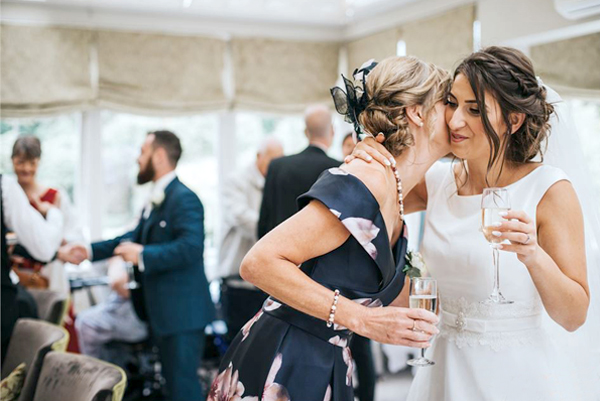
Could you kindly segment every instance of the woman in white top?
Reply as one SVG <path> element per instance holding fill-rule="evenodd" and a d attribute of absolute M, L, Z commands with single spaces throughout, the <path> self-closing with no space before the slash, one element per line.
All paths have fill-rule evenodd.
<path fill-rule="evenodd" d="M 531 62 L 518 50 L 501 47 L 489 47 L 467 57 L 456 70 L 452 87 L 447 99 L 446 120 L 449 128 L 451 151 L 460 162 L 434 165 L 420 184 L 407 196 L 406 211 L 427 211 L 422 252 L 430 273 L 438 281 L 441 311 L 441 333 L 426 356 L 437 365 L 419 369 L 408 397 L 409 401 L 562 400 L 597 400 L 595 390 L 600 376 L 589 362 L 579 372 L 577 366 L 563 364 L 565 349 L 558 349 L 542 323 L 544 309 L 551 319 L 567 331 L 576 331 L 586 320 L 590 298 L 587 277 L 583 216 L 577 196 L 567 176 L 561 170 L 533 161 L 544 152 L 542 146 L 550 130 L 549 119 L 555 108 L 546 101 L 546 89 L 537 81 Z M 481 303 L 491 292 L 493 281 L 492 256 L 490 249 L 481 231 L 481 194 L 486 187 L 505 187 L 509 193 L 512 209 L 497 225 L 494 235 L 503 240 L 500 259 L 502 294 L 514 304 Z M 365 159 L 371 156 L 382 162 L 388 154 L 370 139 L 371 147 L 362 144 L 354 154 Z"/>
<path fill-rule="evenodd" d="M 37 209 L 40 203 L 47 202 L 60 209 L 64 217 L 64 227 L 62 235 L 62 243 L 77 242 L 84 242 L 81 226 L 68 196 L 64 191 L 48 187 L 39 182 L 36 177 L 42 153 L 41 143 L 37 137 L 31 136 L 18 137 L 13 146 L 12 157 L 13 168 L 19 184 L 23 189 L 33 207 Z M 55 260 L 42 266 L 39 262 L 34 261 L 27 257 L 23 258 L 13 255 L 13 259 L 21 268 L 19 275 L 23 286 L 37 288 L 46 288 L 69 295 L 68 279 L 64 267 L 64 263 L 59 260 Z M 39 227 L 40 231 L 45 228 Z"/>

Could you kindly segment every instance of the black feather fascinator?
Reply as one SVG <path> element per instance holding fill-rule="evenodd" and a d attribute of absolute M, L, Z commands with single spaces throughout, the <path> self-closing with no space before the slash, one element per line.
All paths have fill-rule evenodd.
<path fill-rule="evenodd" d="M 344 116 L 344 120 L 354 126 L 353 138 L 356 144 L 361 134 L 364 134 L 364 130 L 358 120 L 358 116 L 365 110 L 369 101 L 369 97 L 366 90 L 366 77 L 378 63 L 371 59 L 365 63 L 359 68 L 354 70 L 353 75 L 354 83 L 342 74 L 342 78 L 345 86 L 345 91 L 338 86 L 331 88 L 331 92 L 336 110 L 340 114 Z"/>

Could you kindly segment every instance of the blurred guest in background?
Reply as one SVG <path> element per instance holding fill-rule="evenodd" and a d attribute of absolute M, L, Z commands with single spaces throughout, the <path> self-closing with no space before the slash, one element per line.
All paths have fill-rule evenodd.
<path fill-rule="evenodd" d="M 74 213 L 74 209 L 67 194 L 63 191 L 43 185 L 36 178 L 42 152 L 40 140 L 33 136 L 24 136 L 17 139 L 14 144 L 11 157 L 14 170 L 19 184 L 24 191 L 33 207 L 39 209 L 38 205 L 42 202 L 50 203 L 61 210 L 64 218 L 64 227 L 62 237 L 62 243 L 73 242 L 82 242 L 84 238 L 79 222 Z M 68 294 L 69 290 L 68 280 L 62 261 L 56 260 L 47 264 L 40 263 L 24 251 L 21 247 L 17 246 L 12 256 L 13 266 L 23 286 L 27 288 L 44 288 Z"/>
<path fill-rule="evenodd" d="M 349 132 L 351 133 L 346 134 L 342 142 L 342 152 L 343 158 L 344 158 L 350 155 L 354 149 L 355 145 L 355 143 L 353 137 L 354 132 Z"/>
<path fill-rule="evenodd" d="M 4 359 L 14 325 L 19 316 L 17 300 L 17 279 L 13 281 L 11 277 L 11 266 L 6 238 L 7 233 L 11 231 L 15 233 L 19 241 L 34 258 L 41 261 L 47 261 L 53 258 L 61 242 L 63 226 L 63 217 L 61 212 L 50 203 L 41 201 L 37 203 L 39 212 L 34 209 L 30 204 L 25 193 L 14 179 L 0 175 L 1 249 L 1 359 Z"/>
<path fill-rule="evenodd" d="M 109 284 L 112 291 L 106 301 L 83 311 L 79 313 L 76 322 L 80 348 L 82 353 L 123 366 L 124 355 L 122 349 L 113 349 L 106 345 L 112 341 L 121 341 L 134 343 L 142 341 L 148 337 L 148 331 L 147 326 L 137 315 L 130 299 L 129 276 L 122 258 L 114 257 L 109 260 L 108 269 Z"/>
<path fill-rule="evenodd" d="M 260 147 L 256 159 L 250 166 L 246 166 L 229 177 L 224 188 L 224 208 L 226 212 L 224 216 L 224 237 L 221 243 L 219 254 L 219 274 L 224 277 L 231 276 L 239 276 L 239 268 L 242 260 L 247 252 L 257 240 L 257 228 L 263 189 L 268 168 L 272 160 L 283 156 L 283 148 L 280 142 L 273 138 L 268 138 Z"/>
<path fill-rule="evenodd" d="M 25 192 L 32 206 L 38 210 L 40 202 L 47 202 L 61 209 L 64 219 L 64 227 L 62 235 L 62 244 L 70 242 L 84 242 L 82 230 L 67 193 L 63 191 L 43 185 L 36 179 L 42 153 L 41 141 L 35 136 L 24 136 L 17 139 L 14 144 L 11 157 L 14 171 L 17 177 L 18 182 Z M 61 260 L 55 259 L 46 264 L 36 260 L 21 245 L 17 245 L 11 256 L 13 269 L 19 277 L 20 283 L 26 288 L 47 289 L 61 293 L 67 297 L 70 293 L 68 278 L 64 264 Z M 74 326 L 74 312 L 71 304 L 68 314 L 65 319 L 65 327 L 71 335 L 67 351 L 78 352 L 77 335 Z"/>
<path fill-rule="evenodd" d="M 241 169 L 230 176 L 224 187 L 223 205 L 225 210 L 224 219 L 224 235 L 219 248 L 219 276 L 223 278 L 221 299 L 221 303 L 230 336 L 233 337 L 261 306 L 266 297 L 264 293 L 249 283 L 244 282 L 239 275 L 240 265 L 245 255 L 257 241 L 257 226 L 265 178 L 269 165 L 273 159 L 283 156 L 283 147 L 277 139 L 268 138 L 261 145 L 257 153 L 256 159 L 252 164 Z"/>
<path fill-rule="evenodd" d="M 334 133 L 332 122 L 332 116 L 328 108 L 323 105 L 315 105 L 307 108 L 305 112 L 305 134 L 309 141 L 309 146 L 300 153 L 275 160 L 270 164 L 265 182 L 258 226 L 258 238 L 262 237 L 282 222 L 297 212 L 296 198 L 309 190 L 323 171 L 329 168 L 339 166 L 341 162 L 327 156 L 326 152 L 332 144 Z"/>
<path fill-rule="evenodd" d="M 214 319 L 214 306 L 210 297 L 203 261 L 204 239 L 204 213 L 203 206 L 196 194 L 178 180 L 175 170 L 182 152 L 179 138 L 172 132 L 163 130 L 148 133 L 138 160 L 139 167 L 138 184 L 154 183 L 150 198 L 135 229 L 117 238 L 92 244 L 86 256 L 94 261 L 106 259 L 115 255 L 134 265 L 135 280 L 142 286 L 130 294 L 136 311 L 142 320 L 147 320 L 160 351 L 162 370 L 172 401 L 194 401 L 203 399 L 199 378 L 197 372 L 204 346 L 204 327 Z M 87 251 L 82 245 L 68 245 L 63 250 L 70 260 L 77 261 L 79 253 Z"/>

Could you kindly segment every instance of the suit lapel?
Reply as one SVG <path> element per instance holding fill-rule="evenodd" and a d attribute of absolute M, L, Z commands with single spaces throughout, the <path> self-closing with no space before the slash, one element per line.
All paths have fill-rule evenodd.
<path fill-rule="evenodd" d="M 154 207 L 151 212 L 147 220 L 143 224 L 141 239 L 141 244 L 146 244 L 151 230 L 161 214 L 163 210 L 164 205 L 168 202 L 169 196 L 173 189 L 175 184 L 179 182 L 178 178 L 176 177 L 169 184 L 165 189 L 165 196 L 163 201 L 158 207 Z"/>
<path fill-rule="evenodd" d="M 153 208 L 148 218 L 144 221 L 142 231 L 141 240 L 141 244 L 146 244 L 151 226 L 152 226 L 158 214 L 158 209 L 160 209 L 162 205 L 157 208 Z"/>

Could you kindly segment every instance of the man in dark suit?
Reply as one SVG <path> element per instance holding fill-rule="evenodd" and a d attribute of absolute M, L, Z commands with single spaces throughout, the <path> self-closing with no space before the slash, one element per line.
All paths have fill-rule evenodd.
<path fill-rule="evenodd" d="M 182 152 L 180 142 L 176 135 L 168 131 L 156 131 L 148 134 L 138 159 L 139 168 L 138 183 L 154 182 L 151 201 L 145 208 L 138 225 L 134 230 L 114 239 L 91 244 L 90 260 L 97 261 L 117 255 L 135 266 L 136 281 L 140 281 L 142 294 L 139 307 L 135 310 L 147 320 L 160 351 L 163 372 L 172 401 L 195 401 L 203 399 L 197 371 L 204 347 L 204 327 L 214 319 L 214 306 L 211 300 L 205 275 L 203 261 L 204 228 L 203 223 L 204 213 L 202 204 L 197 196 L 177 178 L 174 170 Z M 135 295 L 132 291 L 132 300 L 136 306 Z"/>
<path fill-rule="evenodd" d="M 306 126 L 305 133 L 309 141 L 309 146 L 300 153 L 273 160 L 269 166 L 265 182 L 258 226 L 258 238 L 262 237 L 282 222 L 297 212 L 296 198 L 309 190 L 322 172 L 329 168 L 340 166 L 341 162 L 327 156 L 326 152 L 332 144 L 334 134 L 331 114 L 327 107 L 320 105 L 308 107 L 305 113 L 305 122 Z"/>

